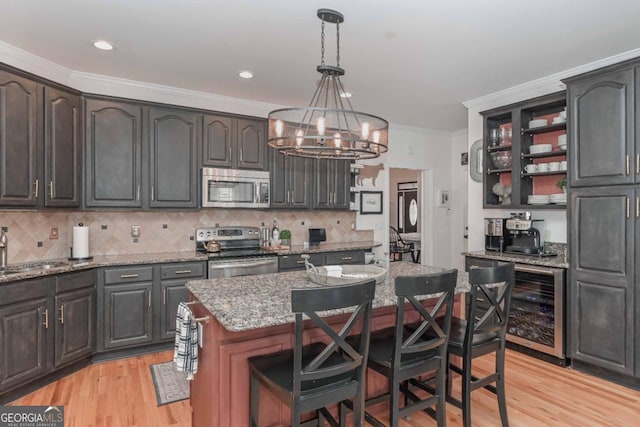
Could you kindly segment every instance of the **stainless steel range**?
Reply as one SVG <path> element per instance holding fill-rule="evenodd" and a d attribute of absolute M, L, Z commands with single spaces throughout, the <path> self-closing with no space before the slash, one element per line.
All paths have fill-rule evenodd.
<path fill-rule="evenodd" d="M 196 229 L 195 235 L 196 245 L 196 251 L 209 253 L 208 270 L 208 278 L 218 278 L 273 273 L 278 272 L 278 258 L 276 254 L 260 249 L 260 229 L 256 227 L 213 227 Z"/>

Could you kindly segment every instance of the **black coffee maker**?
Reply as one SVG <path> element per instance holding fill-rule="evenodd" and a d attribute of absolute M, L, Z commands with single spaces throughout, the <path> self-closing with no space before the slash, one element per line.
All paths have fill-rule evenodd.
<path fill-rule="evenodd" d="M 505 221 L 505 226 L 511 238 L 511 243 L 506 246 L 506 251 L 516 253 L 527 255 L 540 255 L 543 251 L 543 246 L 541 228 L 544 222 L 543 220 L 532 220 L 530 212 L 522 212 L 524 213 L 511 214 L 511 217 Z"/>
<path fill-rule="evenodd" d="M 506 228 L 506 219 L 502 218 L 485 218 L 485 250 L 492 251 L 503 252 L 507 246 L 511 244 L 511 236 Z"/>

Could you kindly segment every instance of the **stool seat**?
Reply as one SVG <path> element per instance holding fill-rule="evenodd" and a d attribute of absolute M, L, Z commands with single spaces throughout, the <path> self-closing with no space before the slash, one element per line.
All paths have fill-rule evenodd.
<path fill-rule="evenodd" d="M 449 337 L 449 349 L 458 348 L 462 349 L 464 345 L 467 323 L 465 319 L 454 317 L 451 318 L 451 327 Z M 497 333 L 479 333 L 473 335 L 472 342 L 473 345 L 477 345 L 493 341 L 499 342 L 500 338 Z"/>

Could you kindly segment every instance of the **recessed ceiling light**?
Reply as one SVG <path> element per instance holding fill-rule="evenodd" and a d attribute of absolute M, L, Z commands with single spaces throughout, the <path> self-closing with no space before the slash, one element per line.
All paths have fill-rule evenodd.
<path fill-rule="evenodd" d="M 108 51 L 114 50 L 115 46 L 111 43 L 107 41 L 103 40 L 97 40 L 93 42 L 93 46 L 97 48 L 98 49 Z"/>
<path fill-rule="evenodd" d="M 340 95 L 342 98 L 348 98 L 352 97 L 352 94 L 349 92 L 341 92 Z"/>
<path fill-rule="evenodd" d="M 251 71 L 245 70 L 244 71 L 240 71 L 238 74 L 238 76 L 244 79 L 250 79 L 254 77 L 254 75 Z"/>

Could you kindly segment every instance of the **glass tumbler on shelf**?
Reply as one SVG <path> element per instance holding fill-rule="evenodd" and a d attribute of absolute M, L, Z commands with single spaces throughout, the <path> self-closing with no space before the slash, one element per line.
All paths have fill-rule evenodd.
<path fill-rule="evenodd" d="M 500 130 L 499 135 L 500 145 L 504 145 L 506 146 L 511 145 L 512 135 L 512 129 L 510 128 L 501 127 Z"/>

